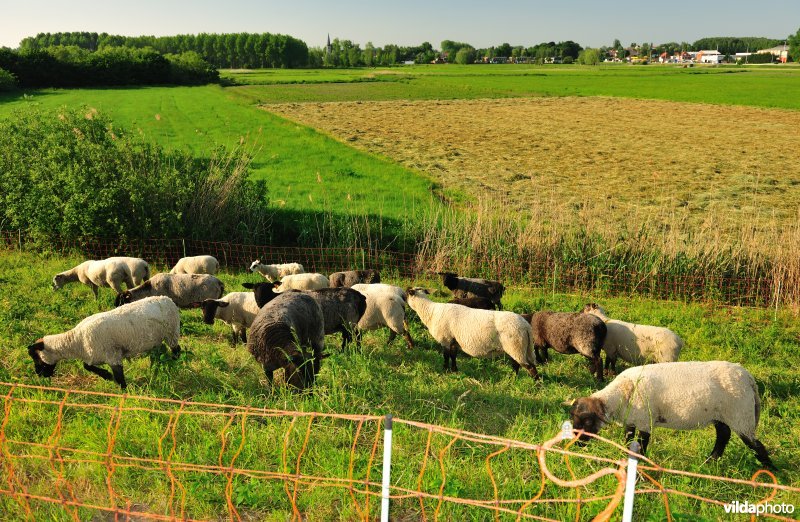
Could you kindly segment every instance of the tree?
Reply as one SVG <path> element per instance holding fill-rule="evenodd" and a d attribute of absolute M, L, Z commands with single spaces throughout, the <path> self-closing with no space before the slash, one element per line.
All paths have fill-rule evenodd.
<path fill-rule="evenodd" d="M 584 65 L 595 65 L 599 64 L 600 60 L 600 54 L 598 49 L 591 48 L 587 48 L 582 51 L 578 57 L 578 63 Z"/>
<path fill-rule="evenodd" d="M 504 57 L 510 57 L 512 54 L 512 49 L 511 45 L 507 43 L 504 43 L 497 47 L 495 51 L 497 56 Z"/>
<path fill-rule="evenodd" d="M 458 50 L 455 56 L 455 63 L 463 65 L 468 64 L 474 63 L 475 59 L 475 50 L 470 47 L 463 47 Z"/>
<path fill-rule="evenodd" d="M 365 46 L 362 59 L 365 66 L 372 67 L 374 62 L 375 54 L 375 50 L 374 46 L 370 40 Z"/>
<path fill-rule="evenodd" d="M 618 49 L 622 47 L 621 43 L 619 39 L 615 39 L 611 48 Z"/>
<path fill-rule="evenodd" d="M 791 35 L 787 38 L 787 42 L 789 46 L 789 53 L 792 59 L 797 62 L 800 62 L 800 29 L 793 35 Z"/>

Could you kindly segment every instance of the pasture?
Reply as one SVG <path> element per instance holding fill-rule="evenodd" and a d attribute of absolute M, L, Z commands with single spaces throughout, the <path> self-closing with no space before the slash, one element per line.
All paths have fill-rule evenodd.
<path fill-rule="evenodd" d="M 268 388 L 263 372 L 243 346 L 230 347 L 228 326 L 203 324 L 198 311 L 182 311 L 182 346 L 186 353 L 176 362 L 157 356 L 126 363 L 128 394 L 319 413 L 383 414 L 534 443 L 553 437 L 567 416 L 561 401 L 590 393 L 597 388 L 581 357 L 552 354 L 550 363 L 539 367 L 544 379 L 539 384 L 523 373 L 516 379 L 505 361 L 459 358 L 459 373 L 443 373 L 441 355 L 422 325 L 412 317 L 411 334 L 418 347 L 409 351 L 400 338 L 388 347 L 386 331 L 367 333 L 362 348 L 340 352 L 338 335 L 325 339 L 328 353 L 313 393 L 293 394 L 282 387 Z M 667 302 L 556 294 L 522 287 L 509 292 L 505 307 L 520 312 L 544 309 L 577 310 L 588 300 L 601 301 L 615 317 L 670 327 L 686 339 L 682 360 L 729 360 L 741 363 L 755 375 L 763 401 L 759 435 L 781 470 L 777 475 L 780 484 L 800 485 L 792 464 L 800 458 L 800 371 L 800 329 L 790 314 Z M 72 283 L 55 294 L 49 285 L 53 274 L 81 261 L 79 257 L 3 251 L 0 256 L 5 291 L 0 308 L 0 340 L 7 353 L 0 361 L 0 380 L 101 392 L 118 393 L 117 386 L 84 371 L 76 361 L 61 363 L 52 381 L 36 377 L 24 347 L 41 335 L 66 330 L 91 313 L 112 307 L 110 290 L 105 290 L 96 304 L 88 288 Z M 690 432 L 655 430 L 648 456 L 666 467 L 748 480 L 758 467 L 756 460 L 735 437 L 719 462 L 704 462 L 713 442 L 712 428 Z M 493 498 L 483 462 L 491 450 L 476 444 L 458 445 L 443 453 L 448 440 L 434 438 L 429 455 L 433 467 L 425 475 L 423 487 L 436 493 L 442 485 L 438 459 L 447 471 L 446 494 L 467 498 Z M 281 439 L 291 433 L 290 458 L 295 459 L 302 444 L 305 421 L 296 426 L 279 418 L 246 426 L 247 441 L 236 465 L 271 471 L 281 471 Z M 284 519 L 292 514 L 282 482 L 238 476 L 232 482 L 236 508 L 249 519 Z M 347 469 L 352 428 L 319 421 L 304 461 L 304 473 L 321 474 Z M 114 487 L 147 511 L 169 514 L 170 483 L 163 471 L 141 472 L 121 466 L 113 474 Z M 166 435 L 167 418 L 142 410 L 121 419 L 115 451 L 124 456 L 157 455 L 159 437 Z M 215 465 L 225 418 L 194 424 L 189 418 L 172 433 L 180 448 L 174 459 Z M 176 475 L 185 491 L 184 509 L 194 518 L 225 517 L 224 478 L 184 472 Z M 108 413 L 67 408 L 59 435 L 62 443 L 104 453 L 107 442 Z M 538 472 L 527 452 L 513 452 L 492 465 L 504 498 L 530 498 L 538 487 Z M 8 437 L 46 443 L 55 430 L 56 405 L 43 408 L 15 406 L 5 426 Z M 342 490 L 311 487 L 298 492 L 298 506 L 308 519 L 352 519 L 358 515 Z M 399 430 L 395 447 L 395 484 L 415 488 L 427 433 Z M 69 466 L 65 473 L 77 498 L 107 503 L 104 464 L 87 464 Z M 668 486 L 726 501 L 749 496 L 748 488 L 715 485 L 702 480 L 672 478 Z M 22 479 L 34 493 L 49 491 L 58 470 L 44 461 L 17 459 L 14 465 L 27 469 Z M 710 520 L 721 518 L 721 508 L 671 496 L 671 513 Z M 447 519 L 492 520 L 491 512 L 445 503 L 440 515 Z M 640 517 L 664 518 L 663 500 L 655 496 L 642 496 L 636 507 Z M 420 504 L 413 500 L 396 502 L 392 517 L 414 519 L 421 517 Z M 258 275 L 224 271 L 221 276 L 228 291 L 239 290 L 242 281 L 258 281 Z M 574 507 L 558 503 L 535 513 L 559 519 L 575 517 Z M 62 508 L 32 501 L 37 518 L 64 519 Z M 614 450 L 598 443 L 578 450 L 618 459 Z M 20 505 L 9 497 L 1 497 L 0 510 L 21 516 Z M 370 441 L 360 448 L 355 475 L 364 474 Z M 625 442 L 622 427 L 610 426 L 601 433 L 619 443 Z M 571 499 L 575 493 L 548 486 L 547 495 Z M 591 493 L 610 494 L 613 482 L 599 483 Z M 582 477 L 591 469 L 573 458 L 574 473 Z M 783 494 L 775 502 L 800 503 L 800 499 Z M 48 399 L 47 392 L 33 392 L 32 397 Z M 229 444 L 239 444 L 234 427 Z M 440 288 L 437 281 L 415 281 Z M 15 448 L 24 454 L 36 448 Z M 597 507 L 585 505 L 584 515 Z M 426 507 L 431 517 L 434 502 Z"/>

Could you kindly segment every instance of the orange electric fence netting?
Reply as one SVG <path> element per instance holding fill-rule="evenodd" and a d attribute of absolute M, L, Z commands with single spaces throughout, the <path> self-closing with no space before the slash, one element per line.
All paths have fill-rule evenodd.
<path fill-rule="evenodd" d="M 288 411 L 7 383 L 0 383 L 3 411 L 0 426 L 0 509 L 4 520 L 70 519 L 117 520 L 257 520 L 265 518 L 370 520 L 380 515 L 384 422 L 383 416 Z M 540 445 L 395 418 L 390 495 L 391 518 L 409 520 L 467 519 L 504 520 L 605 520 L 621 513 L 629 452 L 624 447 L 598 436 L 588 449 L 572 450 L 576 438 L 563 439 L 561 434 Z M 648 459 L 641 458 L 636 500 L 648 514 L 668 520 L 696 509 L 714 509 L 712 518 L 724 517 L 724 505 L 732 501 L 773 502 L 800 500 L 800 488 L 779 485 L 771 472 L 759 472 L 749 481 L 664 469 Z M 723 498 L 708 498 L 697 492 L 710 482 Z M 761 473 L 766 473 L 770 481 L 755 481 Z M 783 516 L 767 513 L 762 516 L 786 520 Z"/>

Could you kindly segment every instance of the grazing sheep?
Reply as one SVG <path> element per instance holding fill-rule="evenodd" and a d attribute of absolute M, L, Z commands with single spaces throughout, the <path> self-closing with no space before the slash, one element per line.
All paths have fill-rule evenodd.
<path fill-rule="evenodd" d="M 517 314 L 509 312 L 473 309 L 458 305 L 434 302 L 429 299 L 426 292 L 420 289 L 407 289 L 407 303 L 418 315 L 433 337 L 443 347 L 444 369 L 448 371 L 448 358 L 450 362 L 449 371 L 457 371 L 456 356 L 459 348 L 472 357 L 484 357 L 499 353 L 504 353 L 510 356 L 515 373 L 523 366 L 533 378 L 539 378 L 534 361 L 533 340 L 530 324 Z"/>
<path fill-rule="evenodd" d="M 618 356 L 633 365 L 639 365 L 649 362 L 673 362 L 677 361 L 684 343 L 682 339 L 670 329 L 662 327 L 636 324 L 608 318 L 602 308 L 595 303 L 589 303 L 584 308 L 583 312 L 600 318 L 606 325 L 608 332 L 602 349 L 606 352 L 605 367 L 606 371 L 616 373 L 616 361 Z"/>
<path fill-rule="evenodd" d="M 28 352 L 33 360 L 37 375 L 51 378 L 59 361 L 66 359 L 82 359 L 85 369 L 107 380 L 113 380 L 124 390 L 126 386 L 122 363 L 124 359 L 129 359 L 167 343 L 175 357 L 179 355 L 180 314 L 176 305 L 167 297 L 155 296 L 125 306 L 87 317 L 72 329 L 60 334 L 44 336 L 28 347 Z M 96 365 L 109 364 L 113 374 Z"/>
<path fill-rule="evenodd" d="M 302 292 L 287 292 L 278 296 L 260 309 L 252 325 L 247 345 L 249 351 L 263 367 L 268 381 L 272 384 L 273 372 L 279 368 L 284 368 L 287 382 L 296 388 L 302 389 L 312 385 L 320 368 L 320 362 L 324 348 L 324 320 L 322 311 L 314 299 Z"/>
<path fill-rule="evenodd" d="M 218 272 L 219 266 L 219 262 L 215 257 L 208 255 L 198 255 L 200 256 L 186 257 L 179 259 L 175 266 L 171 269 L 170 274 L 207 274 L 214 275 Z"/>
<path fill-rule="evenodd" d="M 388 343 L 392 343 L 397 335 L 402 335 L 406 342 L 409 349 L 413 349 L 414 345 L 409 333 L 405 315 L 405 293 L 401 288 L 391 285 L 378 283 L 376 284 L 356 284 L 351 288 L 366 296 L 366 309 L 358 323 L 357 342 L 360 343 L 362 333 L 384 327 L 388 327 L 390 331 Z"/>
<path fill-rule="evenodd" d="M 299 274 L 305 273 L 304 267 L 298 263 L 276 264 L 263 264 L 258 260 L 253 261 L 249 269 L 252 272 L 258 272 L 270 282 L 278 280 L 288 275 Z"/>
<path fill-rule="evenodd" d="M 191 307 L 197 307 L 203 309 L 203 319 L 206 324 L 213 324 L 215 319 L 219 319 L 232 327 L 232 345 L 236 345 L 240 337 L 243 343 L 247 342 L 246 330 L 251 326 L 260 308 L 256 301 L 256 295 L 252 292 L 232 292 L 219 299 L 207 299 L 197 303 L 193 303 Z"/>
<path fill-rule="evenodd" d="M 349 288 L 325 288 L 317 290 L 303 292 L 315 300 L 323 311 L 325 335 L 329 335 L 339 331 L 342 335 L 342 350 L 352 339 L 351 330 L 356 326 L 367 308 L 367 300 L 365 296 L 357 291 Z M 262 307 L 278 295 L 271 290 L 274 283 L 245 284 L 245 287 L 253 289 L 253 293 L 257 307 Z"/>
<path fill-rule="evenodd" d="M 303 291 L 310 290 L 316 290 L 324 288 L 329 288 L 329 281 L 327 277 L 322 274 L 316 273 L 304 273 L 300 274 L 288 275 L 281 279 L 280 285 L 275 288 L 275 292 L 280 293 L 290 290 L 299 290 Z"/>
<path fill-rule="evenodd" d="M 57 290 L 68 283 L 78 281 L 90 287 L 98 299 L 98 287 L 111 287 L 118 295 L 123 291 L 122 282 L 129 289 L 140 284 L 149 278 L 150 272 L 148 263 L 140 258 L 120 257 L 113 257 L 102 260 L 92 260 L 86 261 L 68 270 L 55 275 L 53 279 L 53 289 Z"/>
<path fill-rule="evenodd" d="M 468 307 L 468 308 L 490 310 L 495 310 L 495 306 L 493 302 L 489 299 L 484 297 L 471 297 L 469 298 L 455 298 L 448 301 L 448 304 L 456 304 Z"/>
<path fill-rule="evenodd" d="M 629 368 L 618 375 L 609 385 L 587 397 L 577 399 L 571 403 L 570 413 L 574 428 L 595 434 L 610 420 L 625 425 L 628 442 L 634 437 L 638 428 L 642 455 L 646 451 L 652 429 L 657 426 L 681 430 L 692 430 L 714 424 L 716 431 L 716 442 L 709 458 L 716 459 L 722 455 L 733 430 L 756 455 L 761 463 L 770 468 L 774 467 L 763 444 L 755 437 L 760 415 L 760 399 L 754 378 L 741 365 L 724 361 L 682 362 L 661 363 Z M 583 435 L 584 440 L 590 437 Z"/>
<path fill-rule="evenodd" d="M 378 270 L 357 270 L 332 273 L 329 277 L 330 285 L 331 288 L 345 287 L 349 288 L 356 284 L 371 284 L 380 283 L 380 274 Z"/>
<path fill-rule="evenodd" d="M 190 308 L 195 303 L 208 299 L 218 299 L 224 294 L 224 284 L 215 276 L 204 274 L 169 274 L 161 273 L 154 276 L 143 284 L 119 294 L 115 300 L 115 306 L 133 302 L 144 298 L 156 295 L 163 295 L 171 298 L 179 308 Z"/>
<path fill-rule="evenodd" d="M 529 321 L 532 327 L 537 362 L 544 362 L 548 360 L 547 348 L 551 347 L 558 352 L 564 354 L 571 354 L 578 353 L 591 360 L 590 373 L 595 373 L 598 381 L 603 382 L 603 366 L 600 353 L 607 334 L 606 325 L 597 317 L 582 313 L 563 313 L 543 311 L 531 315 L 527 314 L 521 316 Z"/>
<path fill-rule="evenodd" d="M 462 278 L 453 273 L 447 272 L 439 272 L 443 279 L 443 284 L 452 291 L 455 298 L 483 297 L 491 300 L 495 305 L 497 310 L 502 310 L 501 299 L 503 295 L 505 288 L 500 282 L 477 278 Z"/>

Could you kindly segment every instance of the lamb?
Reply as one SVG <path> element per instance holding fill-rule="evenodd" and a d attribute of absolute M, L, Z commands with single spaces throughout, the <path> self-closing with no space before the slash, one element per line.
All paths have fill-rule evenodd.
<path fill-rule="evenodd" d="M 171 298 L 179 308 L 191 308 L 193 303 L 200 302 L 206 299 L 218 299 L 224 294 L 224 284 L 215 276 L 204 274 L 168 274 L 162 273 L 154 276 L 143 284 L 119 294 L 115 300 L 115 306 L 133 302 L 154 295 L 163 295 Z"/>
<path fill-rule="evenodd" d="M 65 359 L 82 359 L 85 369 L 107 380 L 113 380 L 123 389 L 127 388 L 122 365 L 123 360 L 142 354 L 167 343 L 174 357 L 179 356 L 180 314 L 176 305 L 167 297 L 158 296 L 147 298 L 119 308 L 89 316 L 65 333 L 44 336 L 28 347 L 28 352 L 33 360 L 37 375 L 50 378 L 53 374 L 58 362 Z M 99 364 L 108 364 L 113 373 L 98 367 Z"/>
<path fill-rule="evenodd" d="M 583 308 L 584 313 L 595 315 L 606 323 L 608 333 L 602 348 L 606 353 L 605 370 L 615 373 L 617 356 L 634 365 L 640 365 L 650 361 L 655 362 L 673 362 L 677 361 L 684 343 L 682 339 L 670 329 L 662 327 L 636 324 L 608 318 L 604 310 L 595 303 L 589 303 Z"/>
<path fill-rule="evenodd" d="M 55 275 L 53 279 L 53 289 L 58 290 L 68 283 L 78 281 L 90 287 L 97 299 L 99 295 L 98 287 L 110 287 L 118 294 L 122 293 L 122 282 L 128 289 L 140 284 L 150 276 L 150 271 L 148 263 L 142 259 L 126 257 L 112 257 L 102 260 L 92 260 L 86 261 L 68 270 Z"/>
<path fill-rule="evenodd" d="M 179 259 L 175 266 L 170 270 L 169 274 L 207 274 L 214 275 L 218 272 L 219 266 L 219 262 L 215 257 L 208 255 L 198 255 L 200 256 L 186 257 Z"/>
<path fill-rule="evenodd" d="M 517 373 L 520 367 L 525 368 L 533 378 L 540 379 L 534 362 L 533 337 L 530 324 L 517 314 L 510 312 L 472 309 L 459 305 L 443 303 L 436 303 L 430 300 L 424 290 L 410 287 L 407 291 L 408 304 L 418 315 L 433 337 L 443 347 L 444 369 L 448 371 L 448 359 L 450 359 L 449 371 L 457 371 L 456 356 L 459 348 L 472 357 L 484 357 L 503 352 L 511 357 L 513 370 Z"/>
<path fill-rule="evenodd" d="M 532 327 L 533 336 L 537 362 L 544 362 L 548 360 L 547 347 L 551 347 L 561 354 L 571 354 L 578 353 L 586 357 L 591 361 L 590 372 L 595 373 L 598 381 L 603 382 L 603 366 L 600 353 L 607 334 L 606 326 L 603 321 L 592 315 L 581 313 L 563 313 L 543 311 L 530 315 L 526 314 L 521 317 L 529 321 Z"/>
<path fill-rule="evenodd" d="M 281 279 L 280 285 L 275 288 L 275 292 L 281 293 L 290 290 L 316 290 L 329 287 L 329 281 L 327 277 L 318 273 L 303 273 L 301 274 L 287 275 Z"/>
<path fill-rule="evenodd" d="M 501 299 L 503 295 L 505 288 L 500 282 L 477 278 L 462 278 L 453 273 L 447 272 L 439 272 L 443 279 L 443 284 L 452 291 L 455 298 L 483 297 L 491 300 L 495 305 L 497 310 L 502 310 Z"/>
<path fill-rule="evenodd" d="M 324 320 L 322 310 L 313 298 L 303 292 L 288 292 L 279 295 L 260 310 L 253 322 L 247 348 L 264 369 L 268 381 L 272 383 L 274 370 L 284 368 L 287 382 L 295 388 L 303 389 L 312 385 L 320 368 L 320 362 L 324 348 Z"/>
<path fill-rule="evenodd" d="M 495 305 L 490 299 L 482 297 L 472 297 L 468 298 L 455 298 L 448 301 L 448 304 L 456 304 L 468 307 L 469 308 L 489 310 L 495 310 Z"/>
<path fill-rule="evenodd" d="M 351 330 L 355 327 L 363 315 L 367 307 L 367 300 L 365 296 L 357 291 L 349 288 L 325 288 L 323 289 L 304 292 L 315 300 L 322 310 L 324 319 L 324 329 L 326 336 L 340 331 L 342 335 L 342 350 L 352 339 Z M 272 283 L 245 284 L 245 286 L 254 290 L 253 294 L 255 298 L 256 306 L 261 307 L 278 295 L 272 291 Z"/>
<path fill-rule="evenodd" d="M 243 343 L 247 342 L 246 331 L 252 324 L 260 308 L 256 301 L 256 295 L 252 292 L 232 292 L 219 299 L 208 299 L 192 304 L 192 307 L 197 307 L 203 309 L 203 319 L 206 324 L 213 324 L 215 319 L 219 319 L 232 327 L 232 345 L 236 345 L 240 338 Z"/>
<path fill-rule="evenodd" d="M 369 331 L 384 327 L 389 327 L 390 331 L 388 343 L 392 343 L 397 335 L 402 335 L 406 342 L 409 349 L 413 349 L 414 345 L 409 333 L 405 317 L 405 293 L 401 288 L 391 285 L 378 283 L 376 284 L 359 284 L 353 285 L 352 289 L 358 291 L 366 297 L 366 309 L 358 323 L 357 340 L 360 344 L 361 336 L 364 331 Z"/>
<path fill-rule="evenodd" d="M 288 275 L 299 274 L 305 273 L 304 267 L 298 263 L 276 264 L 263 264 L 257 259 L 252 262 L 249 268 L 250 272 L 258 272 L 270 282 L 278 280 Z"/>
<path fill-rule="evenodd" d="M 709 458 L 716 459 L 722 455 L 733 430 L 754 453 L 764 466 L 775 469 L 766 449 L 755 436 L 760 414 L 760 399 L 755 381 L 751 374 L 740 365 L 724 361 L 704 362 L 672 362 L 633 367 L 622 372 L 605 388 L 587 397 L 577 399 L 571 403 L 570 415 L 575 429 L 595 434 L 608 422 L 614 421 L 625 425 L 627 441 L 632 440 L 638 428 L 642 455 L 646 452 L 652 428 L 657 426 L 680 430 L 692 430 L 714 424 L 716 431 L 716 442 Z M 584 434 L 580 436 L 584 440 L 590 438 Z"/>
<path fill-rule="evenodd" d="M 329 278 L 331 288 L 344 287 L 350 288 L 355 284 L 371 284 L 380 283 L 380 274 L 378 270 L 357 270 L 332 273 Z"/>

